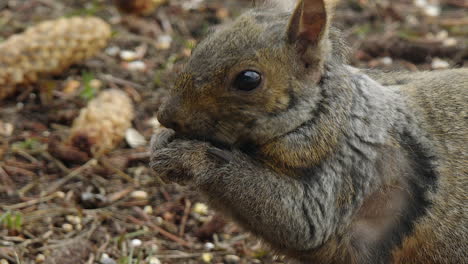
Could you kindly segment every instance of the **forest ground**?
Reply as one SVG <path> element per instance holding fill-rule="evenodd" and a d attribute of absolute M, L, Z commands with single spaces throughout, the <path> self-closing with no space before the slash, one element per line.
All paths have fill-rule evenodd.
<path fill-rule="evenodd" d="M 1 0 L 0 5 L 0 42 L 41 21 L 65 16 L 92 15 L 102 18 L 112 25 L 113 36 L 107 48 L 92 58 L 72 66 L 58 75 L 48 77 L 47 82 L 57 89 L 50 95 L 45 95 L 44 82 L 20 86 L 17 93 L 0 103 L 0 255 L 1 263 L 129 263 L 130 258 L 136 263 L 171 263 L 282 263 L 282 259 L 276 259 L 265 247 L 234 224 L 208 209 L 197 194 L 185 191 L 174 185 L 163 185 L 148 167 L 148 153 L 145 146 L 132 148 L 125 140 L 114 150 L 106 155 L 89 160 L 71 161 L 66 153 L 50 152 L 51 146 L 66 137 L 73 120 L 100 89 L 117 88 L 129 94 L 135 104 L 136 114 L 132 127 L 148 141 L 152 133 L 155 114 L 194 45 L 204 37 L 211 27 L 230 21 L 252 5 L 252 1 L 190 0 L 168 0 L 148 16 L 135 16 L 120 14 L 111 0 Z M 468 3 L 464 0 L 417 1 L 403 0 L 350 0 L 340 5 L 335 16 L 337 26 L 342 29 L 351 49 L 350 64 L 361 67 L 389 70 L 427 70 L 466 66 L 468 62 L 468 23 L 467 19 Z M 123 51 L 136 51 L 140 67 L 133 67 L 118 55 Z M 77 81 L 79 85 L 73 96 L 64 96 L 61 91 Z"/>

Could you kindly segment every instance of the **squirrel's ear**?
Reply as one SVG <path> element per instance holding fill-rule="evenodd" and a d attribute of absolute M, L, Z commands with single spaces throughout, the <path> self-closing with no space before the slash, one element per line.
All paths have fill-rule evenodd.
<path fill-rule="evenodd" d="M 329 21 L 331 16 L 327 11 L 325 0 L 300 0 L 293 13 L 290 20 L 287 31 L 287 39 L 290 44 L 295 44 L 298 50 L 301 54 L 306 56 L 310 47 L 315 47 L 323 50 L 328 34 Z M 305 61 L 309 61 L 311 58 L 304 57 Z"/>

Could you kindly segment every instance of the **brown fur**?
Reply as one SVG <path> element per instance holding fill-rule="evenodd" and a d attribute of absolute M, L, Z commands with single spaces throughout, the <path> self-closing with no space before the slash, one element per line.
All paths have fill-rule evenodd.
<path fill-rule="evenodd" d="M 306 263 L 461 263 L 468 258 L 468 245 L 463 242 L 468 235 L 467 160 L 468 125 L 466 112 L 468 99 L 468 69 L 420 73 L 384 73 L 354 69 L 346 65 L 346 50 L 339 32 L 330 26 L 334 1 L 301 0 L 293 13 L 261 8 L 248 12 L 209 37 L 194 50 L 192 58 L 171 92 L 171 97 L 158 114 L 161 123 L 172 129 L 157 133 L 153 140 L 151 165 L 161 176 L 199 191 L 207 197 L 212 206 L 228 215 L 281 253 Z M 254 90 L 247 92 L 234 89 L 233 80 L 243 70 L 255 70 L 262 75 L 262 83 Z"/>

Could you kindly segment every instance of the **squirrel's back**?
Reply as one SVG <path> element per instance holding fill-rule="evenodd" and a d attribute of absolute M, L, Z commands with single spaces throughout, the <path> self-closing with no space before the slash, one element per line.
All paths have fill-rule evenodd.
<path fill-rule="evenodd" d="M 468 98 L 468 69 L 456 69 L 450 70 L 414 73 L 371 73 L 370 75 L 384 85 L 396 86 L 401 92 L 407 104 L 414 113 L 421 128 L 427 132 L 427 136 L 430 140 L 437 165 L 436 170 L 439 175 L 437 189 L 428 195 L 432 204 L 428 212 L 418 223 L 413 234 L 405 239 L 400 249 L 395 250 L 394 255 L 395 263 L 434 263 L 445 259 L 447 263 L 453 263 L 456 258 L 460 264 L 466 261 L 468 245 L 465 238 L 468 233 L 466 222 L 468 218 L 466 187 L 468 183 L 468 118 L 467 114 Z M 455 245 L 459 243 L 466 243 L 460 247 Z M 437 252 L 438 256 L 434 256 L 433 252 Z"/>

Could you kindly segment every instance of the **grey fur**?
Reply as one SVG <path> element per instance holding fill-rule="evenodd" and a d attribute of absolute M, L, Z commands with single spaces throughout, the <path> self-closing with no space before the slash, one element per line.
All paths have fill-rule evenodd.
<path fill-rule="evenodd" d="M 431 77 L 426 74 L 389 73 L 385 74 L 362 71 L 345 65 L 343 44 L 336 30 L 330 30 L 331 53 L 325 55 L 322 81 L 317 84 L 311 82 L 290 45 L 286 43 L 284 30 L 288 15 L 255 10 L 244 15 L 231 25 L 209 37 L 195 51 L 184 76 L 173 91 L 173 98 L 162 111 L 176 113 L 181 126 L 181 134 L 205 140 L 171 138 L 172 134 L 167 132 L 155 134 L 152 147 L 151 167 L 162 176 L 203 193 L 214 207 L 229 215 L 240 224 L 281 252 L 308 263 L 315 261 L 322 263 L 404 263 L 408 258 L 411 263 L 460 263 L 468 258 L 468 245 L 456 242 L 466 240 L 468 215 L 465 186 L 467 186 L 466 113 L 468 70 L 440 72 Z M 294 102 L 290 107 L 268 113 L 245 98 L 237 96 L 217 99 L 224 103 L 220 111 L 211 111 L 206 105 L 198 106 L 197 101 L 209 96 L 213 89 L 221 89 L 231 69 L 244 61 L 257 61 L 259 51 L 271 51 L 263 55 L 274 64 L 282 63 Z M 358 226 L 361 212 L 370 198 L 396 182 L 401 188 L 404 202 L 395 207 L 388 226 L 380 228 L 377 241 L 361 236 Z M 429 242 L 437 246 L 437 252 L 424 248 L 414 256 L 408 256 L 405 250 L 413 234 L 418 241 L 427 234 Z M 262 152 L 264 146 L 273 143 L 286 148 L 285 153 Z M 254 142 L 258 147 L 257 152 L 243 152 L 239 147 Z M 436 98 L 415 94 L 415 88 L 430 95 L 438 94 L 444 102 L 438 103 Z M 211 141 L 226 144 L 230 149 L 219 149 L 212 145 Z M 400 231 L 398 225 L 408 225 L 409 231 Z M 424 112 L 428 104 L 434 105 L 434 109 Z M 435 223 L 442 224 L 437 230 L 431 230 Z M 432 183 L 431 172 L 438 177 Z M 415 211 L 414 215 L 407 216 L 411 210 Z M 435 75 L 445 81 L 435 80 Z M 401 233 L 401 239 L 393 237 Z M 451 188 L 457 193 L 449 194 Z M 335 241 L 338 246 L 329 246 Z M 322 144 L 323 148 L 313 149 Z M 422 206 L 415 209 L 410 206 Z"/>

